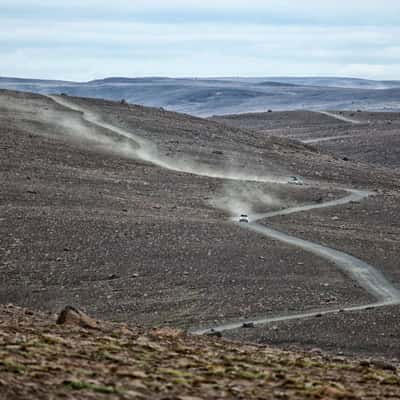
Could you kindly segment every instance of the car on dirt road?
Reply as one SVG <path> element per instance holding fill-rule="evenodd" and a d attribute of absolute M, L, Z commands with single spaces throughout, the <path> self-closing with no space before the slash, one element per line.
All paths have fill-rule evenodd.
<path fill-rule="evenodd" d="M 289 185 L 290 184 L 299 185 L 304 185 L 304 181 L 300 178 L 296 176 L 290 176 L 288 180 Z"/>
<path fill-rule="evenodd" d="M 239 217 L 239 222 L 243 222 L 247 223 L 249 222 L 249 218 L 248 215 L 244 214 L 241 214 Z"/>

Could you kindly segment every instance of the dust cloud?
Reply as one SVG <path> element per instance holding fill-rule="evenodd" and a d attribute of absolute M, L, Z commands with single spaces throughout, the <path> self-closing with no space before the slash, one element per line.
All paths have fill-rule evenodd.
<path fill-rule="evenodd" d="M 228 168 L 217 169 L 214 167 L 204 165 L 186 160 L 162 156 L 154 144 L 144 139 L 138 134 L 120 128 L 102 121 L 96 114 L 77 105 L 63 98 L 56 96 L 48 96 L 55 102 L 71 110 L 78 112 L 85 120 L 102 129 L 114 133 L 113 141 L 120 140 L 124 138 L 128 141 L 116 143 L 118 145 L 111 148 L 118 149 L 121 155 L 143 160 L 168 170 L 185 173 L 189 173 L 200 176 L 215 178 L 244 181 L 262 182 L 269 183 L 286 183 L 287 178 L 283 178 L 274 176 L 264 176 L 243 172 L 238 169 Z"/>
<path fill-rule="evenodd" d="M 253 182 L 245 182 L 230 181 L 225 182 L 220 193 L 215 195 L 209 202 L 211 206 L 229 212 L 232 217 L 236 217 L 241 214 L 245 214 L 249 216 L 250 221 L 253 214 L 255 214 L 261 210 L 276 208 L 282 205 L 281 201 L 273 194 L 271 189 Z"/>
<path fill-rule="evenodd" d="M 39 133 L 46 136 L 68 137 L 73 141 L 88 146 L 93 149 L 120 155 L 124 157 L 141 160 L 172 171 L 220 179 L 224 180 L 221 192 L 208 202 L 214 207 L 229 212 L 233 217 L 243 213 L 250 216 L 258 210 L 278 206 L 281 202 L 273 196 L 263 183 L 285 183 L 287 179 L 274 176 L 261 176 L 243 171 L 231 165 L 218 168 L 186 160 L 162 156 L 154 144 L 144 139 L 139 130 L 135 132 L 125 130 L 102 121 L 96 114 L 66 99 L 56 96 L 48 96 L 52 101 L 64 107 L 66 111 L 55 109 L 46 105 L 38 106 L 36 102 L 8 105 L 15 112 L 21 113 L 28 122 L 37 121 L 48 127 Z"/>

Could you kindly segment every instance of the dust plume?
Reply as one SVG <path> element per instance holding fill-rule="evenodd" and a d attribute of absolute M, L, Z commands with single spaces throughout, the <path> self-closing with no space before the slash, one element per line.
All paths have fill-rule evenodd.
<path fill-rule="evenodd" d="M 224 184 L 220 193 L 210 200 L 210 204 L 214 207 L 229 212 L 231 216 L 236 217 L 242 214 L 248 215 L 251 222 L 251 216 L 261 211 L 265 212 L 279 207 L 282 205 L 280 200 L 272 193 L 271 188 L 267 187 L 256 182 L 243 182 L 229 181 Z"/>
<path fill-rule="evenodd" d="M 144 139 L 140 134 L 140 129 L 135 132 L 125 130 L 103 121 L 94 113 L 58 96 L 48 96 L 55 102 L 70 110 L 77 112 L 83 117 L 83 119 L 100 128 L 114 134 L 113 137 L 114 142 L 112 148 L 119 151 L 122 155 L 143 160 L 168 170 L 215 178 L 247 181 L 277 183 L 285 183 L 288 179 L 274 176 L 261 176 L 254 174 L 244 172 L 239 169 L 229 168 L 220 169 L 186 160 L 162 156 L 154 144 Z M 121 138 L 126 140 L 121 142 Z"/>

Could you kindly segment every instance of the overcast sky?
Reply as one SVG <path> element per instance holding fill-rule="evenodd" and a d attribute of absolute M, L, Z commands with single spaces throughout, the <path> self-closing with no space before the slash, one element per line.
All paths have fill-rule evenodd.
<path fill-rule="evenodd" d="M 0 0 L 0 76 L 9 76 L 77 80 L 83 81 L 110 76 L 197 76 L 347 76 L 377 79 L 400 79 L 400 0 L 337 0 L 333 1 L 295 0 L 212 0 L 163 0 L 136 1 L 132 0 Z"/>

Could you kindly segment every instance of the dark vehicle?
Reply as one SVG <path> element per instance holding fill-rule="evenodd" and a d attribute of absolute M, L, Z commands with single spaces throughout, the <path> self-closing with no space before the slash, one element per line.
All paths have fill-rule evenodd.
<path fill-rule="evenodd" d="M 298 185 L 302 185 L 304 184 L 303 180 L 296 176 L 290 176 L 288 180 L 288 183 L 291 184 Z"/>

